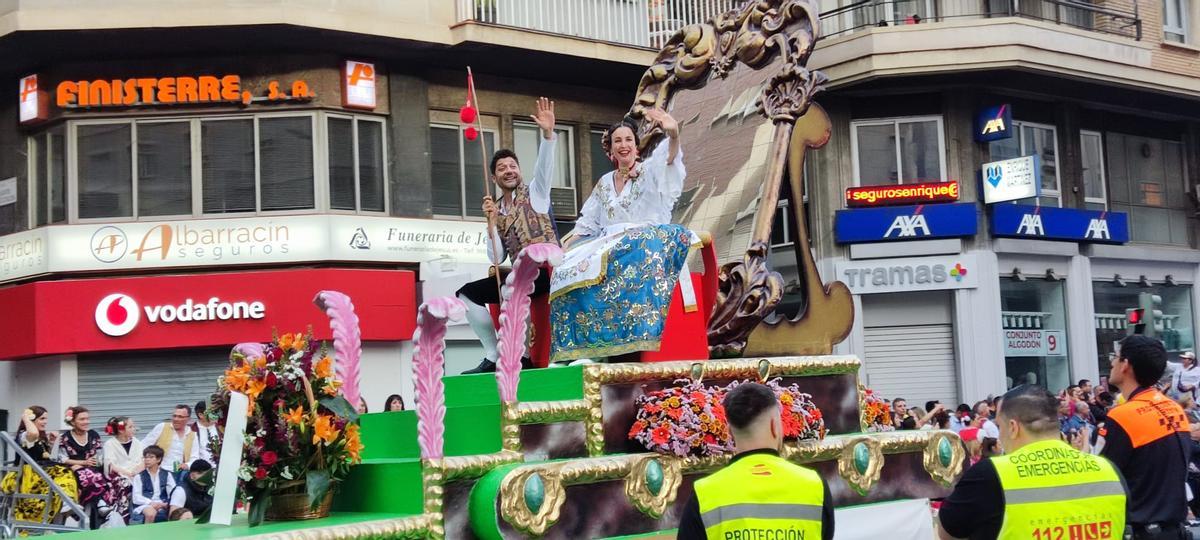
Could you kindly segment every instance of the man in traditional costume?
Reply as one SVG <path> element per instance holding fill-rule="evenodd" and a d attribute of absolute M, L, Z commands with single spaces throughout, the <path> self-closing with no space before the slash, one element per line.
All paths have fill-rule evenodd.
<path fill-rule="evenodd" d="M 498 206 L 490 195 L 483 198 L 483 209 L 491 228 L 487 247 L 489 260 L 499 263 L 506 257 L 515 261 L 520 250 L 531 244 L 559 242 L 551 211 L 550 195 L 552 179 L 555 173 L 555 115 L 553 102 L 543 96 L 536 103 L 536 113 L 530 117 L 540 128 L 543 138 L 539 146 L 532 182 L 525 185 L 516 153 L 509 149 L 499 149 L 490 161 L 491 179 L 502 193 Z M 466 317 L 484 347 L 485 356 L 479 365 L 463 374 L 494 372 L 498 358 L 497 336 L 490 313 L 484 306 L 501 302 L 497 281 L 493 276 L 465 284 L 456 294 L 466 304 Z M 548 293 L 549 288 L 549 276 L 545 269 L 540 269 L 531 296 Z M 522 362 L 524 368 L 532 367 L 526 357 Z"/>
<path fill-rule="evenodd" d="M 197 433 L 190 428 L 188 422 L 191 416 L 192 410 L 188 405 L 180 404 L 175 407 L 170 421 L 160 423 L 153 428 L 142 441 L 144 447 L 157 446 L 163 450 L 164 454 L 161 464 L 162 468 L 175 475 L 189 467 L 192 461 L 200 457 L 200 443 L 197 437 Z"/>
<path fill-rule="evenodd" d="M 700 237 L 683 226 L 670 224 L 672 209 L 680 195 L 686 174 L 682 160 L 677 122 L 665 111 L 653 109 L 645 111 L 646 120 L 657 125 L 667 136 L 644 162 L 639 161 L 637 127 L 628 117 L 610 128 L 603 139 L 604 148 L 617 169 L 602 176 L 583 207 L 572 234 L 566 239 L 567 254 L 550 281 L 553 362 L 615 356 L 642 351 L 658 350 L 674 287 L 680 281 L 685 307 L 697 304 L 685 263 L 691 249 L 700 246 Z"/>

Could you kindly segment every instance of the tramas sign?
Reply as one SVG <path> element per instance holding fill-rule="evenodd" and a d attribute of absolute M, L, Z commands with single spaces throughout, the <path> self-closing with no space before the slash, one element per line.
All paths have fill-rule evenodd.
<path fill-rule="evenodd" d="M 959 201 L 959 185 L 958 181 L 952 181 L 914 184 L 867 186 L 847 188 L 845 195 L 847 207 L 852 208 L 930 203 L 947 203 Z"/>

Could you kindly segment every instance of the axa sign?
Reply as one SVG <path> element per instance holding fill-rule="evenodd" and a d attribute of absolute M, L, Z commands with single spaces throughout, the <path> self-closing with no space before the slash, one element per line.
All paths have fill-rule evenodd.
<path fill-rule="evenodd" d="M 265 305 L 259 301 L 245 301 L 227 302 L 215 297 L 197 302 L 190 297 L 178 304 L 158 304 L 142 306 L 128 294 L 120 293 L 113 293 L 106 296 L 97 303 L 94 314 L 94 319 L 97 326 L 104 334 L 115 337 L 119 337 L 129 334 L 140 324 L 144 313 L 147 324 L 162 324 L 207 321 L 223 321 L 239 319 L 262 319 L 265 315 Z"/>
<path fill-rule="evenodd" d="M 977 113 L 975 121 L 975 139 L 979 142 L 986 142 L 1009 138 L 1012 136 L 1012 108 L 1008 103 L 996 106 L 983 108 Z"/>
<path fill-rule="evenodd" d="M 1120 212 L 1084 210 L 1077 209 L 1008 204 L 992 205 L 991 225 L 993 236 L 1103 243 L 1124 243 L 1128 241 L 1128 219 L 1126 213 Z"/>
<path fill-rule="evenodd" d="M 839 210 L 835 216 L 835 240 L 840 243 L 855 243 L 951 237 L 972 236 L 977 233 L 977 211 L 974 203 L 958 203 L 954 204 L 901 206 Z"/>

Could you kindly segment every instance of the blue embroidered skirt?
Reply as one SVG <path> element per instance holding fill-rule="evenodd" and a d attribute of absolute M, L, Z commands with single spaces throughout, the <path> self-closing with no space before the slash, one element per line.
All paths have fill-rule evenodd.
<path fill-rule="evenodd" d="M 641 226 L 627 230 L 624 237 L 609 250 L 604 259 L 604 271 L 591 283 L 581 283 L 552 295 L 551 302 L 552 347 L 551 359 L 557 361 L 614 356 L 632 352 L 658 350 L 673 290 L 692 246 L 692 233 L 680 224 Z"/>

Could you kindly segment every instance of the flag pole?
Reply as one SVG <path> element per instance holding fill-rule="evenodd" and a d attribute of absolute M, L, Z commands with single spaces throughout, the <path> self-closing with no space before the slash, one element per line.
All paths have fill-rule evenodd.
<path fill-rule="evenodd" d="M 488 158 L 486 152 L 486 144 L 482 127 L 482 110 L 475 86 L 471 67 L 467 65 L 468 77 L 468 88 L 469 100 L 474 100 L 473 105 L 476 110 L 476 117 L 475 121 L 478 134 L 482 173 L 483 189 L 485 196 L 493 194 L 489 179 L 491 171 L 488 170 Z M 497 261 L 497 254 L 494 252 L 491 260 L 493 273 L 495 277 L 499 302 L 503 304 L 502 287 L 499 265 Z M 494 244 L 495 236 L 495 220 L 492 215 L 487 215 L 487 225 L 489 242 Z M 499 201 L 493 201 L 497 208 Z"/>

